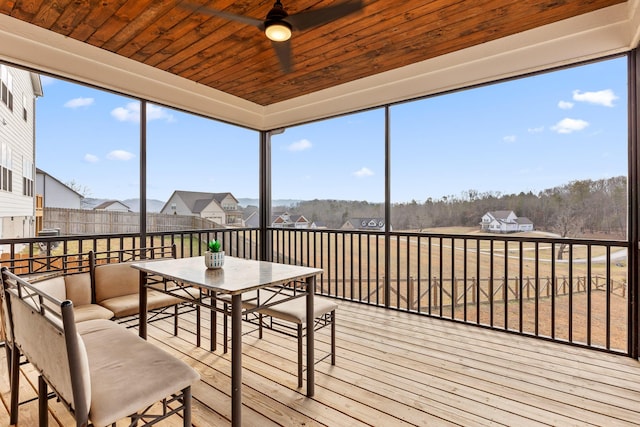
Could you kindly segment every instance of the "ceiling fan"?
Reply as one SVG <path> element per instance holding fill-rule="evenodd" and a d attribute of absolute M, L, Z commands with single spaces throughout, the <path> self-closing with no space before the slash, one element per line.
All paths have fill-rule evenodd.
<path fill-rule="evenodd" d="M 264 20 L 199 6 L 188 6 L 193 10 L 207 14 L 235 21 L 254 26 L 264 32 L 266 37 L 270 39 L 284 73 L 289 73 L 292 69 L 292 57 L 290 39 L 293 31 L 302 31 L 323 25 L 363 9 L 363 0 L 350 0 L 328 7 L 290 15 L 286 12 L 280 0 L 276 0 L 273 7 L 268 13 Z"/>

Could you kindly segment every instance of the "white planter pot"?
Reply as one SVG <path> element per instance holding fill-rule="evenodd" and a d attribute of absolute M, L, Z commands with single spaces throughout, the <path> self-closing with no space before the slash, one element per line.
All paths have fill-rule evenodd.
<path fill-rule="evenodd" d="M 224 251 L 214 252 L 206 251 L 204 255 L 205 264 L 207 268 L 214 269 L 222 268 L 224 264 Z"/>

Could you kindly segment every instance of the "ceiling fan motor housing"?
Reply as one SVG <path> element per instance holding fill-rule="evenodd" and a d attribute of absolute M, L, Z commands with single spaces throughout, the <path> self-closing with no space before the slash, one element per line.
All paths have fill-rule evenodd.
<path fill-rule="evenodd" d="M 264 23 L 265 31 L 268 38 L 274 41 L 285 41 L 289 39 L 291 35 L 292 25 L 285 20 L 288 15 L 281 2 L 277 0 L 273 7 L 269 12 Z"/>

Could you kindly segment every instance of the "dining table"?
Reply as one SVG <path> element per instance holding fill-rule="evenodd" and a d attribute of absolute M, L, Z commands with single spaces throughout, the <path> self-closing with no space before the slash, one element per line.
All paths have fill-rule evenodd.
<path fill-rule="evenodd" d="M 311 398 L 314 394 L 315 381 L 314 358 L 314 294 L 316 277 L 324 271 L 317 268 L 226 256 L 222 268 L 206 268 L 203 255 L 194 257 L 143 261 L 133 263 L 132 267 L 141 271 L 140 283 L 139 332 L 140 337 L 147 339 L 147 290 L 151 288 L 183 299 L 212 310 L 212 316 L 221 310 L 217 305 L 216 294 L 228 294 L 231 298 L 230 311 L 223 310 L 224 315 L 231 315 L 231 422 L 234 427 L 242 425 L 242 328 L 243 315 L 248 311 L 243 305 L 243 294 L 262 289 L 281 289 L 296 283 L 296 292 L 288 298 L 306 298 L 306 395 Z M 183 292 L 185 288 L 199 288 L 204 295 L 214 295 L 209 298 L 195 298 L 191 300 L 184 296 L 195 294 Z M 157 280 L 147 280 L 148 276 L 161 277 L 166 285 L 158 287 Z M 253 312 L 259 310 L 260 306 L 251 308 Z M 175 286 L 166 286 L 167 282 L 173 283 Z"/>

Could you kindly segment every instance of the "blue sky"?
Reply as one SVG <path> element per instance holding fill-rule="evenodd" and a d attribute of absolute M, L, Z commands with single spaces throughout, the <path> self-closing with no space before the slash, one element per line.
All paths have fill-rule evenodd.
<path fill-rule="evenodd" d="M 451 195 L 460 196 L 467 190 L 500 193 L 536 192 L 579 179 L 598 179 L 627 174 L 627 111 L 626 58 L 620 58 L 398 105 L 391 107 L 391 197 L 394 202 L 422 201 Z M 37 166 L 64 182 L 72 181 L 87 190 L 89 197 L 122 199 L 139 197 L 139 140 L 138 103 L 132 99 L 46 77 L 43 81 L 45 95 L 37 101 Z M 384 110 L 378 109 L 296 127 L 273 137 L 273 199 L 340 199 L 379 202 L 384 200 Z M 174 190 L 231 192 L 238 198 L 258 198 L 258 134 L 253 131 L 150 105 L 148 111 L 148 198 L 166 201 Z"/>

